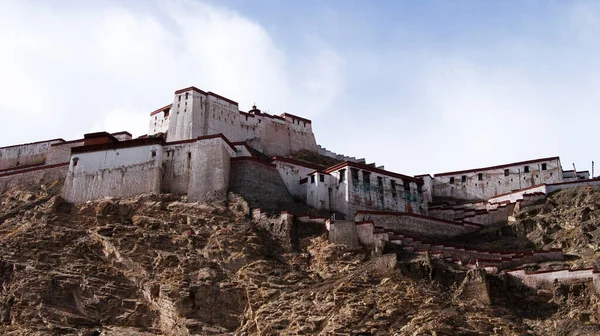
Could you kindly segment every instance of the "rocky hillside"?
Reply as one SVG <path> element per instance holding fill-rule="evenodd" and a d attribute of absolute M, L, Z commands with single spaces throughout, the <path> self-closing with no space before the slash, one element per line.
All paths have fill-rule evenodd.
<path fill-rule="evenodd" d="M 534 291 L 509 281 L 503 276 L 489 276 L 479 272 L 468 272 L 423 258 L 397 263 L 395 254 L 374 258 L 364 251 L 329 244 L 322 233 L 300 238 L 298 252 L 286 252 L 265 232 L 255 227 L 249 219 L 247 203 L 234 196 L 228 206 L 185 203 L 180 197 L 147 195 L 134 198 L 102 200 L 74 206 L 63 202 L 56 195 L 61 186 L 51 186 L 35 191 L 12 191 L 0 196 L 0 335 L 337 335 L 599 335 L 600 307 L 598 296 L 589 283 L 556 286 L 552 291 Z M 565 197 L 565 210 L 523 210 L 514 230 L 531 236 L 533 244 L 560 244 L 557 236 L 571 228 L 561 221 L 587 212 L 586 223 L 595 219 L 592 199 L 597 191 L 583 190 L 580 201 Z M 561 226 L 553 229 L 550 243 L 538 242 L 536 230 L 528 232 L 528 219 L 541 224 L 541 213 L 549 215 L 543 222 Z M 570 209 L 566 202 L 573 202 L 574 208 L 590 207 L 589 211 Z M 550 201 L 563 202 L 557 194 Z M 595 231 L 586 228 L 579 236 Z M 574 246 L 580 243 L 564 239 Z M 593 247 L 585 247 L 594 255 Z"/>

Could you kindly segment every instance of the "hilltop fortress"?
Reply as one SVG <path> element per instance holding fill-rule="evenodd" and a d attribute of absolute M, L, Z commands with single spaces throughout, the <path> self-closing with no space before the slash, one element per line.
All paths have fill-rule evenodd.
<path fill-rule="evenodd" d="M 190 87 L 175 92 L 173 103 L 150 113 L 148 134 L 135 139 L 127 132 L 85 134 L 82 139 L 68 141 L 55 139 L 0 148 L 0 191 L 4 192 L 18 185 L 38 186 L 56 181 L 64 181 L 63 196 L 68 202 L 81 202 L 106 197 L 127 197 L 150 193 L 169 193 L 185 195 L 190 202 L 223 202 L 231 190 L 254 202 L 254 216 L 257 221 L 284 222 L 294 217 L 286 206 L 296 203 L 304 204 L 306 208 L 328 213 L 338 220 L 327 222 L 331 241 L 351 245 L 362 245 L 377 250 L 389 244 L 399 244 L 410 249 L 430 247 L 423 239 L 438 240 L 460 236 L 506 223 L 515 207 L 524 206 L 556 190 L 583 185 L 600 185 L 600 181 L 584 171 L 563 170 L 558 156 L 460 171 L 412 176 L 390 171 L 364 160 L 331 152 L 317 145 L 310 120 L 292 114 L 270 115 L 254 107 L 247 112 L 240 111 L 237 102 L 214 93 Z M 496 268 L 508 264 L 505 257 L 477 251 L 459 253 L 453 248 L 452 258 L 461 260 L 465 257 L 494 260 L 488 263 Z M 280 204 L 281 217 L 268 219 L 263 211 L 268 204 Z M 297 220 L 325 222 L 325 218 L 295 214 Z M 435 252 L 447 257 L 441 244 Z"/>

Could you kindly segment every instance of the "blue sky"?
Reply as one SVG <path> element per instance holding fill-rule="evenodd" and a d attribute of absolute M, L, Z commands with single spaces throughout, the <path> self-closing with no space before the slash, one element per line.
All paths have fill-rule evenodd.
<path fill-rule="evenodd" d="M 6 126 L 0 137 L 0 146 L 55 137 L 78 138 L 89 131 L 131 131 L 135 136 L 146 133 L 148 112 L 171 102 L 174 90 L 192 85 L 221 94 L 240 103 L 240 109 L 246 110 L 255 102 L 263 109 L 275 114 L 286 112 L 311 118 L 318 143 L 336 152 L 361 157 L 403 174 L 433 173 L 559 155 L 565 169 L 588 169 L 596 158 L 597 126 L 600 119 L 600 1 L 268 1 L 230 0 L 66 1 L 0 0 L 0 43 L 5 49 L 0 55 L 0 113 Z"/>

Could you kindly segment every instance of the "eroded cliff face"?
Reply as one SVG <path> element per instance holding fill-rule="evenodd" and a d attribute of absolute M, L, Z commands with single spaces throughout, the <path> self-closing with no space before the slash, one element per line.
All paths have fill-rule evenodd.
<path fill-rule="evenodd" d="M 573 335 L 598 334 L 598 296 L 589 283 L 556 286 L 552 291 L 534 291 L 497 277 L 475 272 L 468 273 L 426 260 L 398 264 L 393 254 L 375 258 L 362 250 L 329 244 L 325 236 L 316 233 L 298 238 L 299 252 L 287 252 L 263 230 L 256 228 L 250 220 L 248 205 L 238 197 L 232 197 L 229 207 L 186 203 L 181 197 L 148 195 L 125 199 L 107 199 L 76 205 L 65 203 L 56 195 L 61 186 L 50 186 L 42 190 L 30 191 L 13 190 L 0 196 L 0 335 L 205 335 L 216 334 L 262 335 L 333 334 L 378 335 Z"/>

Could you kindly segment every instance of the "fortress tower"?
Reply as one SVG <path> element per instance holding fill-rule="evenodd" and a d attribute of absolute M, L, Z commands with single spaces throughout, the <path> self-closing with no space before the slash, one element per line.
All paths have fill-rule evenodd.
<path fill-rule="evenodd" d="M 167 132 L 167 142 L 171 142 L 194 139 L 202 136 L 222 134 L 231 142 L 244 142 L 268 155 L 288 155 L 300 150 L 318 151 L 310 120 L 286 113 L 277 116 L 263 113 L 255 106 L 248 113 L 239 111 L 237 102 L 211 92 L 206 92 L 194 87 L 189 87 L 175 92 L 173 104 L 164 107 L 151 113 L 149 135 Z"/>

